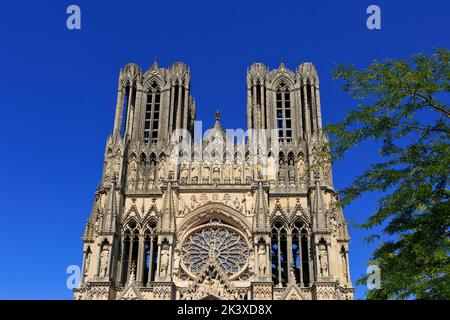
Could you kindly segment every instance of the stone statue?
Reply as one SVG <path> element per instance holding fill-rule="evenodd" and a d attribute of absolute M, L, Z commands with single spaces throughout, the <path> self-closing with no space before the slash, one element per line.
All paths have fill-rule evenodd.
<path fill-rule="evenodd" d="M 144 179 L 141 177 L 139 177 L 138 182 L 138 188 L 139 190 L 143 190 L 144 188 Z"/>
<path fill-rule="evenodd" d="M 233 204 L 236 210 L 239 211 L 241 210 L 241 205 L 237 197 L 236 197 L 233 202 Z"/>
<path fill-rule="evenodd" d="M 161 278 L 165 278 L 167 276 L 169 260 L 169 249 L 167 244 L 163 244 L 160 255 L 160 274 L 159 274 Z"/>
<path fill-rule="evenodd" d="M 165 166 L 164 159 L 162 159 L 159 164 L 158 169 L 158 178 L 160 181 L 164 180 L 165 176 L 165 168 L 164 168 Z"/>
<path fill-rule="evenodd" d="M 179 200 L 179 206 L 178 215 L 183 215 L 187 213 L 189 209 L 189 208 L 188 204 L 184 201 L 184 199 L 180 197 Z"/>
<path fill-rule="evenodd" d="M 215 168 L 214 166 L 213 173 L 213 181 L 215 182 L 219 182 L 220 180 L 220 169 L 217 165 Z"/>
<path fill-rule="evenodd" d="M 135 181 L 133 177 L 129 177 L 127 185 L 127 188 L 130 190 L 134 189 L 134 185 Z"/>
<path fill-rule="evenodd" d="M 120 155 L 117 155 L 116 161 L 115 162 L 114 175 L 118 176 L 117 175 L 119 174 L 120 170 L 120 161 L 121 163 Z"/>
<path fill-rule="evenodd" d="M 105 177 L 109 177 L 110 172 L 111 168 L 111 164 L 112 158 L 110 157 L 106 160 L 105 173 Z"/>
<path fill-rule="evenodd" d="M 265 277 L 266 275 L 266 268 L 267 260 L 265 244 L 264 243 L 260 243 L 258 246 L 258 265 L 259 273 L 260 277 Z"/>
<path fill-rule="evenodd" d="M 226 193 L 223 195 L 223 201 L 227 206 L 231 200 L 231 198 L 230 194 Z"/>
<path fill-rule="evenodd" d="M 210 168 L 209 164 L 205 163 L 203 166 L 203 175 L 202 173 L 203 182 L 209 182 L 210 170 Z"/>
<path fill-rule="evenodd" d="M 155 180 L 155 166 L 152 166 L 150 169 L 149 176 L 149 180 L 153 180 L 151 181 Z"/>
<path fill-rule="evenodd" d="M 97 234 L 100 230 L 100 225 L 101 215 L 102 214 L 98 213 L 94 223 L 94 230 Z"/>
<path fill-rule="evenodd" d="M 229 183 L 231 179 L 231 165 L 229 164 L 225 164 L 224 167 L 224 171 L 223 175 L 224 177 L 224 181 L 225 183 Z"/>
<path fill-rule="evenodd" d="M 253 167 L 249 164 L 251 163 L 246 163 L 245 166 L 245 181 L 248 183 L 252 181 L 253 177 Z"/>
<path fill-rule="evenodd" d="M 286 169 L 284 161 L 281 159 L 280 158 L 279 167 L 278 176 L 278 180 L 281 182 L 285 180 L 286 176 Z"/>
<path fill-rule="evenodd" d="M 266 171 L 267 179 L 270 181 L 274 181 L 276 177 L 276 169 L 275 160 L 273 156 L 271 155 L 267 160 L 267 166 Z"/>
<path fill-rule="evenodd" d="M 259 162 L 257 165 L 257 178 L 260 180 L 264 179 L 263 178 L 263 169 L 261 164 Z"/>
<path fill-rule="evenodd" d="M 195 209 L 196 208 L 198 203 L 197 204 L 197 199 L 195 195 L 192 195 L 190 200 L 191 209 Z"/>
<path fill-rule="evenodd" d="M 325 244 L 320 244 L 319 247 L 319 268 L 320 276 L 323 277 L 328 277 L 328 263 L 327 250 Z"/>
<path fill-rule="evenodd" d="M 289 161 L 288 170 L 288 178 L 290 182 L 291 180 L 291 182 L 295 180 L 295 168 L 294 163 L 290 162 Z"/>
<path fill-rule="evenodd" d="M 297 172 L 298 178 L 300 182 L 304 182 L 306 181 L 305 166 L 305 162 L 302 156 L 300 156 L 297 163 Z"/>
<path fill-rule="evenodd" d="M 199 174 L 198 165 L 196 164 L 192 164 L 191 167 L 191 181 L 194 183 L 198 183 L 198 178 Z"/>
<path fill-rule="evenodd" d="M 100 277 L 105 278 L 103 277 L 107 277 L 108 267 L 109 254 L 109 250 L 107 246 L 105 245 L 104 245 L 101 252 L 100 257 Z"/>
<path fill-rule="evenodd" d="M 181 166 L 180 173 L 180 178 L 181 182 L 186 183 L 188 178 L 188 171 L 189 173 L 188 165 L 185 163 L 184 162 Z"/>
<path fill-rule="evenodd" d="M 345 281 L 348 281 L 347 266 L 347 261 L 346 254 L 345 250 L 341 250 L 340 252 L 342 263 L 343 273 Z"/>
<path fill-rule="evenodd" d="M 239 164 L 235 164 L 234 167 L 234 177 L 235 183 L 240 183 L 241 181 L 241 176 L 242 172 L 241 167 Z"/>

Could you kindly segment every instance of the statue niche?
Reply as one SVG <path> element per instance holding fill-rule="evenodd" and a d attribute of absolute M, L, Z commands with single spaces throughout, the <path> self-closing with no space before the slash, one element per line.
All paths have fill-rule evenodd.
<path fill-rule="evenodd" d="M 109 254 L 109 249 L 107 244 L 106 244 L 102 246 L 100 257 L 100 269 L 99 274 L 101 278 L 106 278 L 108 274 L 108 270 Z"/>
<path fill-rule="evenodd" d="M 162 248 L 161 246 L 160 261 L 160 270 L 159 274 L 160 278 L 166 278 L 168 274 L 169 260 L 169 246 L 167 243 L 163 243 Z"/>
<path fill-rule="evenodd" d="M 264 243 L 262 242 L 260 242 L 258 246 L 258 252 L 257 250 L 258 258 L 258 267 L 259 275 L 261 278 L 265 278 L 267 273 L 267 260 L 266 247 Z"/>

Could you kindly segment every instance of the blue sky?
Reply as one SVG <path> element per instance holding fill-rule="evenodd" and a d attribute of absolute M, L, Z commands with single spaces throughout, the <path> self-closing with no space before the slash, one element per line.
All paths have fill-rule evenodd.
<path fill-rule="evenodd" d="M 197 102 L 197 117 L 211 126 L 216 108 L 222 112 L 222 124 L 229 128 L 246 128 L 246 103 L 245 76 L 247 66 L 254 62 L 262 62 L 276 68 L 283 56 L 287 67 L 294 68 L 303 61 L 313 61 L 320 75 L 322 112 L 325 124 L 342 119 L 345 111 L 355 105 L 351 98 L 342 92 L 338 83 L 332 81 L 330 73 L 336 63 L 352 63 L 363 67 L 375 59 L 407 57 L 418 52 L 432 52 L 433 47 L 449 47 L 448 13 L 450 9 L 449 1 L 334 1 L 178 1 L 46 1 L 9 1 L 2 3 L 0 18 L 0 84 L 1 118 L 0 135 L 3 146 L 0 150 L 0 214 L 2 218 L 0 278 L 0 299 L 71 299 L 72 293 L 66 287 L 66 269 L 68 265 L 81 263 L 82 253 L 81 236 L 93 202 L 93 194 L 99 181 L 106 138 L 112 130 L 119 69 L 127 63 L 134 62 L 148 69 L 156 55 L 161 66 L 167 66 L 176 61 L 186 62 L 192 70 L 192 92 Z M 342 189 L 378 155 L 375 146 L 365 142 L 334 166 L 335 187 Z M 371 248 L 362 242 L 365 232 L 350 227 L 351 242 L 350 249 L 351 274 L 354 281 L 364 272 Z M 349 221 L 362 222 L 376 207 L 377 195 L 368 195 L 343 210 Z M 371 4 L 380 5 L 382 14 L 382 30 L 369 31 L 366 27 L 366 7 Z M 82 13 L 81 30 L 69 31 L 66 27 L 66 7 L 71 4 L 79 5 Z M 363 298 L 365 288 L 357 287 L 356 298 Z"/>

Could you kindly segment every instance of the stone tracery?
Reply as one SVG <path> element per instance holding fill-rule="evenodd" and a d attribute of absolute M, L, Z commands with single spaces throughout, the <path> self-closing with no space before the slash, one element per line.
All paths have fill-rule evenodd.
<path fill-rule="evenodd" d="M 186 271 L 195 275 L 207 264 L 213 264 L 220 269 L 229 277 L 236 276 L 240 271 L 242 272 L 247 264 L 248 254 L 249 249 L 246 243 L 245 236 L 236 229 L 228 225 L 220 223 L 210 223 L 193 229 L 183 242 L 182 246 L 183 266 L 187 269 Z"/>

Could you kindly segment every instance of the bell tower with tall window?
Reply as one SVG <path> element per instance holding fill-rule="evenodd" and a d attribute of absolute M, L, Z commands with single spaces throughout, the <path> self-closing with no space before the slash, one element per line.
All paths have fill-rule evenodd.
<path fill-rule="evenodd" d="M 113 135 L 117 135 L 135 142 L 141 141 L 147 144 L 163 144 L 169 142 L 171 132 L 178 128 L 193 129 L 193 122 L 195 118 L 195 101 L 190 95 L 190 70 L 184 63 L 178 62 L 174 64 L 168 69 L 160 68 L 155 60 L 150 69 L 144 73 L 136 64 L 127 64 L 120 72 L 114 129 Z"/>

